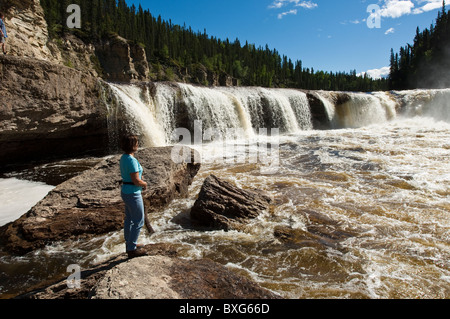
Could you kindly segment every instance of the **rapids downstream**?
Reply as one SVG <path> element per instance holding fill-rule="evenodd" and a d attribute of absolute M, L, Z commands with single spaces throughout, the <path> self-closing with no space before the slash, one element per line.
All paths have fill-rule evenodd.
<path fill-rule="evenodd" d="M 253 88 L 208 88 L 182 84 L 155 83 L 151 86 L 109 84 L 117 103 L 111 106 L 109 122 L 115 131 L 122 125 L 139 135 L 147 146 L 173 145 L 184 132 L 185 141 L 202 154 L 202 167 L 191 188 L 189 198 L 175 201 L 167 208 L 150 216 L 156 232 L 150 239 L 145 232 L 141 235 L 142 244 L 168 242 L 178 244 L 184 258 L 209 258 L 253 279 L 261 285 L 287 298 L 450 298 L 450 90 L 427 90 L 363 93 L 305 92 L 297 90 Z M 89 242 L 61 243 L 19 258 L 0 253 L 0 297 L 19 292 L 33 284 L 65 272 L 67 266 L 74 263 L 86 267 L 123 251 L 122 232 L 116 232 Z M 275 199 L 273 208 L 258 218 L 244 231 L 219 231 L 203 232 L 187 227 L 186 219 L 204 180 L 210 174 L 226 179 L 243 188 L 257 188 L 271 193 Z M 289 245 L 273 235 L 276 228 L 282 226 L 306 230 L 311 223 L 305 214 L 308 210 L 327 217 L 329 230 L 344 233 L 338 245 L 319 245 L 313 244 Z M 25 208 L 17 207 L 16 214 L 1 211 L 0 220 L 4 223 L 20 216 Z M 266 152 L 276 155 L 265 163 L 253 159 L 251 155 Z M 16 184 L 0 180 L 2 193 Z M 46 184 L 28 184 L 49 191 Z M 21 175 L 19 171 L 7 177 L 9 181 Z M 12 197 L 22 195 L 11 190 Z"/>

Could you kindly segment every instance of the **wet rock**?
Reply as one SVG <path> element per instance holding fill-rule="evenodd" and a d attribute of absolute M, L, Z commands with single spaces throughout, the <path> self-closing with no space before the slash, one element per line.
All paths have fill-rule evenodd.
<path fill-rule="evenodd" d="M 76 238 L 87 238 L 122 229 L 124 205 L 121 199 L 119 183 L 121 179 L 119 165 L 120 155 L 103 160 L 96 166 L 80 175 L 69 180 L 58 186 L 28 212 L 17 220 L 0 228 L 0 240 L 7 251 L 16 254 L 24 254 L 53 242 Z M 168 204 L 176 197 L 187 196 L 188 188 L 200 168 L 200 164 L 174 163 L 171 158 L 172 147 L 152 148 L 141 150 L 136 155 L 144 169 L 144 178 L 148 183 L 149 187 L 143 194 L 145 208 L 147 213 L 163 207 Z"/>
<path fill-rule="evenodd" d="M 261 191 L 255 190 L 243 190 L 228 182 L 220 179 L 212 175 L 205 180 L 198 197 L 190 213 L 192 219 L 201 225 L 215 229 L 221 229 L 228 230 L 241 228 L 243 224 L 259 216 L 262 212 L 267 211 L 272 200 L 270 196 Z"/>
<path fill-rule="evenodd" d="M 307 92 L 307 96 L 310 107 L 312 117 L 312 121 L 314 129 L 326 129 L 330 128 L 331 124 L 328 116 L 326 108 L 322 100 L 318 97 L 316 92 Z"/>
<path fill-rule="evenodd" d="M 143 248 L 147 251 L 147 256 L 137 258 L 129 260 L 124 253 L 106 262 L 83 271 L 81 275 L 80 288 L 68 289 L 66 279 L 46 287 L 37 289 L 17 297 L 17 299 L 165 299 L 279 299 L 280 297 L 242 276 L 238 275 L 219 264 L 207 259 L 196 260 L 192 261 L 178 258 L 175 246 L 168 244 L 160 244 L 156 245 L 148 245 Z"/>
<path fill-rule="evenodd" d="M 344 230 L 339 223 L 325 215 L 311 210 L 304 210 L 297 212 L 304 216 L 306 220 L 306 229 L 298 229 L 282 225 L 275 227 L 273 235 L 285 244 L 297 247 L 310 247 L 323 248 L 330 247 L 341 250 L 342 248 L 340 244 L 343 240 L 356 235 L 356 233 L 350 230 Z"/>

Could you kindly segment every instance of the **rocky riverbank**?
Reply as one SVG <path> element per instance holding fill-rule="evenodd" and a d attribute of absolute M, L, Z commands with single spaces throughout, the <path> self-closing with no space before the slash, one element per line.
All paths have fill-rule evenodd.
<path fill-rule="evenodd" d="M 280 297 L 246 278 L 209 259 L 188 260 L 180 258 L 177 250 L 179 246 L 168 243 L 145 245 L 146 256 L 129 260 L 126 254 L 117 255 L 102 263 L 82 270 L 78 288 L 68 287 L 66 276 L 58 282 L 40 284 L 27 293 L 15 297 L 19 299 L 276 299 Z M 106 159 L 93 168 L 59 185 L 27 213 L 14 222 L 0 228 L 0 240 L 3 247 L 11 254 L 22 255 L 56 242 L 62 242 L 72 239 L 87 240 L 122 228 L 124 207 L 119 195 L 119 154 Z M 143 194 L 147 213 L 163 208 L 173 200 L 188 195 L 188 189 L 200 168 L 199 163 L 175 163 L 172 159 L 172 147 L 143 149 L 136 154 L 143 167 L 145 179 L 149 184 L 149 188 Z M 245 218 L 255 218 L 270 199 L 256 192 L 241 190 L 226 182 L 212 176 L 205 181 L 203 189 L 219 188 L 213 191 L 219 202 L 232 209 L 242 209 L 242 215 L 235 223 L 245 222 Z M 202 211 L 202 205 L 197 204 L 196 211 Z M 231 189 L 234 202 L 229 201 Z M 203 194 L 197 202 L 206 200 Z M 217 215 L 224 216 L 224 212 L 217 211 Z M 195 158 L 193 149 L 191 159 Z M 237 202 L 244 199 L 244 203 Z"/>
<path fill-rule="evenodd" d="M 120 195 L 120 179 L 119 165 L 120 155 L 107 158 L 96 166 L 80 175 L 65 182 L 57 187 L 27 213 L 17 220 L 0 228 L 0 241 L 5 249 L 14 254 L 24 254 L 54 242 L 75 238 L 88 238 L 121 229 L 123 225 L 123 215 L 124 207 Z M 171 158 L 171 148 L 152 148 L 141 150 L 137 155 L 145 172 L 145 177 L 150 186 L 143 194 L 147 213 L 165 206 L 176 197 L 186 196 L 188 189 L 200 167 L 198 163 L 174 163 Z"/>
<path fill-rule="evenodd" d="M 208 259 L 204 259 L 192 261 L 178 258 L 175 246 L 169 244 L 145 245 L 147 256 L 129 260 L 125 254 L 118 255 L 103 263 L 82 271 L 79 287 L 68 288 L 66 277 L 58 282 L 43 288 L 36 289 L 28 293 L 17 296 L 17 299 L 279 299 L 279 296 L 261 287 L 247 278 L 243 277 Z"/>

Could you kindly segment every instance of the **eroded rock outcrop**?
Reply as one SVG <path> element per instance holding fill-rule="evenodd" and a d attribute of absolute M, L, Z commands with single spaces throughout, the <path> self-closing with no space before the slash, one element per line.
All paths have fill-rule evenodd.
<path fill-rule="evenodd" d="M 108 142 L 108 106 L 103 100 L 104 85 L 101 80 L 71 68 L 41 60 L 0 55 L 0 147 L 2 151 L 0 155 L 0 165 L 36 160 L 42 157 L 79 155 L 85 153 L 101 152 L 106 149 Z"/>
<path fill-rule="evenodd" d="M 198 197 L 190 213 L 193 220 L 200 225 L 217 229 L 231 230 L 232 229 L 239 229 L 250 220 L 256 218 L 263 212 L 269 210 L 269 206 L 272 200 L 270 196 L 261 191 L 255 190 L 243 190 L 228 182 L 220 179 L 212 175 L 205 180 Z"/>
<path fill-rule="evenodd" d="M 59 185 L 27 213 L 14 222 L 0 228 L 0 240 L 7 251 L 17 254 L 23 254 L 56 241 L 62 241 L 73 238 L 87 238 L 122 229 L 124 206 L 120 196 L 120 190 L 119 183 L 121 179 L 119 168 L 120 155 L 106 159 L 90 170 Z M 169 203 L 175 198 L 187 195 L 189 186 L 200 168 L 200 164 L 174 163 L 171 158 L 172 147 L 165 148 L 152 148 L 139 151 L 137 157 L 144 169 L 144 176 L 149 185 L 148 189 L 143 193 L 146 212 L 163 207 Z"/>
<path fill-rule="evenodd" d="M 5 15 L 5 23 L 7 28 L 8 36 L 7 44 L 9 53 L 15 56 L 40 59 L 58 63 L 57 49 L 53 43 L 49 42 L 48 31 L 43 9 L 40 4 L 40 0 L 23 0 L 19 1 L 13 0 L 2 0 L 0 9 Z"/>
<path fill-rule="evenodd" d="M 147 61 L 145 49 L 138 44 L 131 44 L 125 39 L 119 36 L 112 36 L 108 39 L 106 39 L 96 46 L 96 53 L 104 72 L 104 78 L 109 81 L 116 82 L 123 82 L 144 81 L 148 79 L 149 71 L 149 65 Z"/>

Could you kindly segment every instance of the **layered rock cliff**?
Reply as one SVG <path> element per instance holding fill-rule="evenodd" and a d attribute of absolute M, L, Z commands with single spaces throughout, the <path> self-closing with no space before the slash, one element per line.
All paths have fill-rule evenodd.
<path fill-rule="evenodd" d="M 108 106 L 104 103 L 102 81 L 85 73 L 61 65 L 38 59 L 8 56 L 0 56 L 0 146 L 2 150 L 0 157 L 0 165 L 4 166 L 21 162 L 56 156 L 60 157 L 90 153 L 102 153 L 108 145 L 108 135 L 107 124 Z"/>
<path fill-rule="evenodd" d="M 0 3 L 0 11 L 5 14 L 5 22 L 9 37 L 7 41 L 8 55 L 0 57 L 0 146 L 3 151 L 0 156 L 1 171 L 7 170 L 11 165 L 44 159 L 88 155 L 103 155 L 116 147 L 119 130 L 117 123 L 108 132 L 108 122 L 111 126 L 111 116 L 118 120 L 113 96 L 108 95 L 108 87 L 103 81 L 129 82 L 149 80 L 149 67 L 144 49 L 136 44 L 131 44 L 126 40 L 114 35 L 95 43 L 86 42 L 69 32 L 62 38 L 49 38 L 44 12 L 38 0 L 5 0 Z"/>
<path fill-rule="evenodd" d="M 7 42 L 9 54 L 16 56 L 39 59 L 54 62 L 58 62 L 58 57 L 55 45 L 49 41 L 47 25 L 41 5 L 39 0 L 23 0 L 19 1 L 13 0 L 4 0 L 0 5 L 0 11 L 5 14 L 5 23 L 7 28 L 8 36 Z"/>
<path fill-rule="evenodd" d="M 144 81 L 148 79 L 149 73 L 149 65 L 146 58 L 145 49 L 138 44 L 131 44 L 125 39 L 119 36 L 112 36 L 97 44 L 95 50 L 103 71 L 103 75 L 107 80 L 115 82 L 121 82 Z"/>

